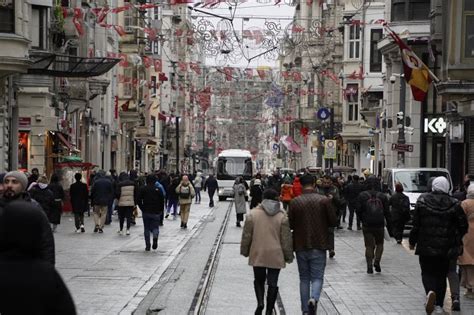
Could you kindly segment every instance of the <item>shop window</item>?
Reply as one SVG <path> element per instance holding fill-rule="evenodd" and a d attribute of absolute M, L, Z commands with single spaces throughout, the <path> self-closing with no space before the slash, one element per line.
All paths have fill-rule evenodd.
<path fill-rule="evenodd" d="M 14 8 L 14 1 L 12 0 L 5 0 L 0 2 L 0 32 L 3 33 L 14 33 L 15 30 L 14 25 L 14 19 L 15 15 Z"/>
<path fill-rule="evenodd" d="M 463 35 L 464 39 L 463 44 L 463 59 L 474 58 L 474 1 L 470 0 L 464 0 L 463 17 Z"/>
<path fill-rule="evenodd" d="M 382 70 L 382 55 L 381 53 L 377 47 L 377 45 L 379 41 L 382 37 L 383 32 L 382 29 L 372 29 L 371 31 L 370 52 L 370 72 L 381 72 Z"/>
<path fill-rule="evenodd" d="M 349 29 L 349 58 L 352 59 L 358 59 L 360 56 L 360 25 L 356 24 L 357 25 L 351 25 Z"/>
<path fill-rule="evenodd" d="M 32 9 L 31 19 L 29 24 L 30 26 L 30 34 L 31 44 L 32 48 L 44 50 L 46 49 L 46 42 L 47 32 L 46 34 L 47 26 L 47 7 L 37 6 L 33 6 Z"/>
<path fill-rule="evenodd" d="M 430 0 L 392 0 L 392 21 L 400 21 L 423 20 L 428 20 L 430 11 Z"/>

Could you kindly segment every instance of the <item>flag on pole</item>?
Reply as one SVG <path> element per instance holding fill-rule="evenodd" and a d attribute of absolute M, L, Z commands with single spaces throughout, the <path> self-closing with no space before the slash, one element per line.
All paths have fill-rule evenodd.
<path fill-rule="evenodd" d="M 402 39 L 392 30 L 385 24 L 385 27 L 397 45 L 399 46 L 404 70 L 404 76 L 406 81 L 411 87 L 413 98 L 417 101 L 425 101 L 432 80 L 432 76 L 437 81 L 439 81 L 437 77 L 433 75 L 429 69 L 421 60 L 410 47 L 406 45 Z"/>

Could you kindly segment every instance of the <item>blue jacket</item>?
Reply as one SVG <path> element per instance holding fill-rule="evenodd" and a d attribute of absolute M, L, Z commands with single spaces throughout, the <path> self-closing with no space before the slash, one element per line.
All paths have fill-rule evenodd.
<path fill-rule="evenodd" d="M 105 206 L 109 204 L 114 198 L 114 190 L 112 182 L 108 179 L 104 177 L 99 177 L 101 178 L 96 179 L 91 189 L 91 195 L 92 205 L 96 205 Z"/>
<path fill-rule="evenodd" d="M 166 191 L 162 184 L 157 180 L 155 183 L 155 187 L 156 189 L 160 189 L 160 191 L 161 191 L 164 198 L 166 198 Z"/>

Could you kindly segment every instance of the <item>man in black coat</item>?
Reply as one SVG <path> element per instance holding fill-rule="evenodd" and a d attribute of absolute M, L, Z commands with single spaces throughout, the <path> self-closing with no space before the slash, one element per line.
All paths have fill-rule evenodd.
<path fill-rule="evenodd" d="M 0 211 L 0 314 L 10 314 L 67 315 L 72 315 L 76 314 L 74 303 L 68 289 L 53 265 L 44 260 L 42 239 L 45 229 L 51 231 L 44 214 L 40 211 L 30 202 L 16 200 L 10 203 Z"/>
<path fill-rule="evenodd" d="M 457 258 L 461 253 L 462 243 L 462 239 L 468 228 L 468 224 L 466 216 L 458 201 L 449 195 L 450 184 L 445 177 L 440 176 L 434 179 L 432 183 L 432 192 L 423 194 L 419 197 L 415 206 L 413 218 L 413 227 L 410 233 L 409 243 L 412 250 L 416 248 L 415 253 L 419 258 L 423 285 L 427 294 L 426 311 L 429 314 L 435 310 L 442 310 L 444 302 L 446 290 L 446 279 L 449 269 L 450 260 Z"/>
<path fill-rule="evenodd" d="M 365 246 L 366 250 L 365 254 L 367 263 L 367 273 L 372 274 L 374 267 L 376 272 L 381 272 L 380 262 L 383 254 L 384 238 L 384 229 L 386 224 L 388 231 L 391 231 L 391 219 L 389 205 L 389 201 L 386 195 L 380 192 L 381 185 L 379 180 L 375 176 L 371 175 L 366 180 L 366 186 L 369 190 L 360 193 L 356 204 L 356 209 L 357 215 L 361 220 Z"/>
<path fill-rule="evenodd" d="M 392 223 L 392 233 L 398 244 L 402 244 L 403 234 L 404 228 L 406 223 L 410 218 L 410 202 L 408 197 L 403 192 L 403 185 L 400 183 L 396 183 L 395 188 L 395 192 L 390 198 L 391 213 Z"/>
<path fill-rule="evenodd" d="M 212 174 L 210 174 L 208 178 L 206 180 L 204 186 L 204 191 L 208 190 L 209 199 L 210 197 L 209 207 L 214 207 L 214 202 L 213 198 L 215 193 L 219 188 L 217 180 L 216 180 Z"/>
<path fill-rule="evenodd" d="M 107 178 L 105 176 L 105 172 L 102 170 L 97 173 L 97 174 L 93 185 L 91 189 L 91 196 L 92 204 L 94 208 L 94 220 L 95 224 L 94 233 L 103 233 L 103 227 L 104 227 L 110 202 L 114 199 L 114 190 L 112 182 Z"/>
<path fill-rule="evenodd" d="M 89 206 L 88 201 L 88 189 L 86 184 L 81 181 L 82 177 L 82 173 L 76 173 L 74 177 L 75 177 L 76 182 L 70 186 L 70 198 L 75 220 L 76 233 L 85 233 L 84 222 L 84 212 L 88 211 Z"/>
<path fill-rule="evenodd" d="M 354 175 L 350 183 L 346 186 L 345 191 L 345 195 L 349 210 L 349 220 L 347 229 L 352 230 L 353 223 L 355 211 L 356 209 L 357 199 L 359 195 L 363 190 L 362 186 L 359 181 L 359 175 Z M 359 216 L 357 216 L 357 230 L 361 230 L 361 222 Z"/>
<path fill-rule="evenodd" d="M 13 171 L 6 174 L 3 181 L 5 190 L 3 196 L 0 200 L 0 211 L 11 202 L 20 200 L 32 203 L 39 212 L 44 216 L 44 220 L 41 221 L 42 228 L 41 238 L 40 236 L 41 245 L 40 258 L 48 262 L 53 265 L 55 264 L 55 246 L 53 234 L 49 224 L 48 219 L 42 210 L 40 205 L 34 200 L 31 197 L 26 190 L 28 184 L 28 180 L 25 174 L 20 171 Z"/>

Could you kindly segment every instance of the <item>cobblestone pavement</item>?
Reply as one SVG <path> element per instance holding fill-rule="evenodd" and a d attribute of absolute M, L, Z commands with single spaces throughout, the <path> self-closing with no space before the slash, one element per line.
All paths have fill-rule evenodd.
<path fill-rule="evenodd" d="M 55 236 L 56 247 L 57 267 L 72 294 L 79 314 L 130 314 L 146 295 L 181 250 L 197 231 L 202 223 L 202 218 L 206 217 L 211 211 L 203 197 L 203 204 L 192 206 L 187 230 L 180 229 L 180 221 L 166 220 L 160 231 L 158 251 L 144 252 L 143 225 L 141 218 L 137 219 L 137 225 L 132 227 L 130 236 L 121 236 L 117 234 L 118 226 L 118 218 L 114 217 L 112 224 L 105 227 L 103 234 L 93 234 L 93 217 L 85 217 L 86 233 L 76 235 L 73 218 L 69 216 L 63 216 L 62 221 Z"/>

